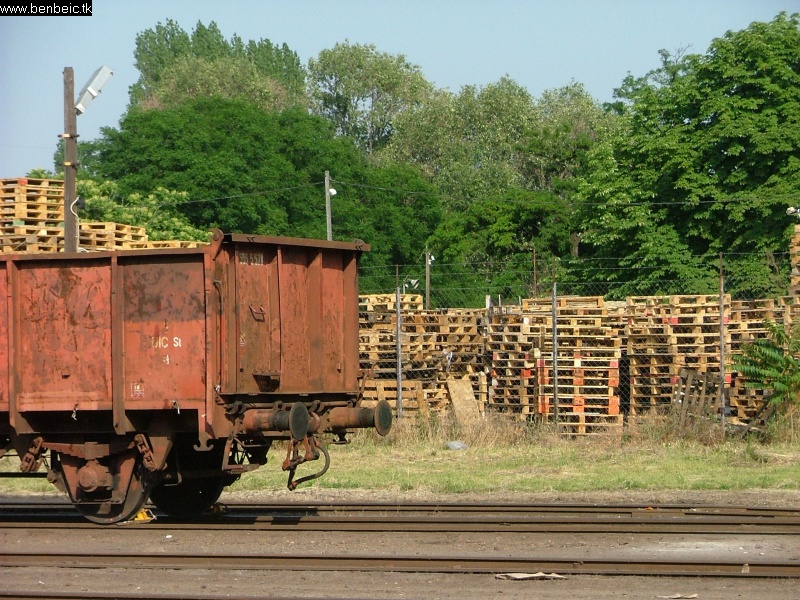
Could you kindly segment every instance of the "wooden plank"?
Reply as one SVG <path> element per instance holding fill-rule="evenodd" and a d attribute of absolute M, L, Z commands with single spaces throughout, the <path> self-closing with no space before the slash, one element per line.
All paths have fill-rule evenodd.
<path fill-rule="evenodd" d="M 469 425 L 480 420 L 480 414 L 477 402 L 470 381 L 466 379 L 447 379 L 447 386 L 451 402 L 452 411 L 456 422 L 465 425 Z"/>

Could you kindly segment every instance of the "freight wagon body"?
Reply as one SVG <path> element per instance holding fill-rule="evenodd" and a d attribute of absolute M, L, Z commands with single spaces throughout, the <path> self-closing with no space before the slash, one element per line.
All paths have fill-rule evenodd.
<path fill-rule="evenodd" d="M 50 255 L 0 255 L 0 373 L 0 420 L 0 450 L 16 448 L 23 473 L 36 472 L 44 461 L 49 480 L 66 493 L 87 519 L 108 524 L 131 518 L 150 497 L 157 506 L 171 514 L 189 516 L 212 506 L 224 488 L 245 471 L 266 463 L 269 448 L 276 439 L 288 440 L 283 469 L 289 472 L 289 488 L 312 476 L 293 481 L 298 465 L 322 457 L 325 471 L 330 460 L 320 435 L 329 433 L 340 443 L 354 427 L 375 427 L 384 435 L 391 426 L 391 409 L 384 403 L 373 409 L 359 408 L 357 261 L 365 244 L 215 233 L 211 244 L 202 248 Z"/>

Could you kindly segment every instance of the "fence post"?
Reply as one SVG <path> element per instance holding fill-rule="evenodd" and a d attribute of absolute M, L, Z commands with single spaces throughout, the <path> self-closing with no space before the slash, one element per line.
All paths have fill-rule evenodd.
<path fill-rule="evenodd" d="M 397 388 L 396 395 L 396 410 L 398 418 L 403 418 L 402 382 L 402 338 L 401 334 L 402 330 L 401 295 L 401 289 L 398 285 L 396 289 L 396 384 Z"/>
<path fill-rule="evenodd" d="M 718 404 L 721 412 L 721 424 L 724 435 L 726 431 L 727 396 L 725 382 L 726 372 L 725 364 L 726 358 L 725 346 L 726 338 L 726 331 L 724 315 L 724 297 L 725 293 L 723 259 L 723 255 L 720 251 L 719 258 L 719 295 L 720 317 L 720 380 Z"/>
<path fill-rule="evenodd" d="M 558 389 L 559 385 L 558 368 L 558 337 L 557 314 L 557 283 L 554 279 L 552 291 L 552 334 L 553 356 L 553 401 L 556 430 L 558 430 L 559 424 L 559 400 Z"/>

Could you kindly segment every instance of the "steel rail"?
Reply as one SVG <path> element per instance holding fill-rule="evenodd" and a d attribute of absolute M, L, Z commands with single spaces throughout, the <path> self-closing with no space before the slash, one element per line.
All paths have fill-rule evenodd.
<path fill-rule="evenodd" d="M 175 554 L 171 555 L 144 553 L 128 554 L 54 553 L 18 552 L 0 552 L 0 567 L 74 568 L 175 569 L 242 570 L 352 571 L 371 572 L 466 573 L 478 574 L 516 572 L 555 572 L 561 574 L 636 575 L 796 578 L 800 577 L 800 564 L 796 561 L 760 561 L 745 563 L 738 561 L 645 560 L 559 559 L 529 557 L 504 558 L 492 556 L 362 556 L 356 555 L 340 556 L 305 554 L 224 554 Z"/>
<path fill-rule="evenodd" d="M 479 513 L 451 511 L 414 514 L 405 511 L 376 513 L 370 510 L 360 514 L 341 514 L 303 510 L 276 514 L 263 514 L 270 511 L 255 511 L 251 513 L 235 510 L 227 514 L 203 517 L 188 522 L 161 516 L 155 522 L 125 524 L 132 528 L 192 530 L 273 530 L 345 532 L 472 532 L 477 533 L 516 532 L 533 533 L 537 532 L 719 534 L 752 534 L 795 535 L 800 533 L 800 516 L 784 511 L 776 511 L 772 514 L 721 514 L 706 512 L 691 512 L 655 509 L 612 512 L 604 510 L 576 512 L 569 508 L 544 512 L 536 511 L 528 515 L 521 512 L 503 513 L 486 506 L 487 512 Z M 69 505 L 61 507 L 39 508 L 39 512 L 26 510 L 12 511 L 4 515 L 0 510 L 0 529 L 81 529 L 98 527 L 86 521 Z"/>
<path fill-rule="evenodd" d="M 747 521 L 731 517 L 713 520 L 653 517 L 626 519 L 603 519 L 555 517 L 545 518 L 498 517 L 486 516 L 479 520 L 454 517 L 342 517 L 276 516 L 272 517 L 200 519 L 186 522 L 165 518 L 147 523 L 130 522 L 122 525 L 130 529 L 173 530 L 225 530 L 339 532 L 388 532 L 459 533 L 567 533 L 708 534 L 737 535 L 755 534 L 768 535 L 800 535 L 800 520 L 794 519 L 776 518 L 771 521 Z M 33 521 L 28 518 L 0 522 L 0 530 L 11 529 L 97 529 L 97 525 L 86 521 L 77 515 L 66 520 Z"/>
<path fill-rule="evenodd" d="M 193 591 L 189 594 L 168 594 L 140 592 L 117 592 L 83 591 L 78 592 L 58 591 L 0 590 L 0 598 L 8 600 L 186 600 L 190 598 L 194 600 L 233 600 L 237 598 L 255 600 L 253 596 L 235 596 L 228 592 L 218 594 L 198 594 Z M 300 596 L 278 596 L 270 595 L 269 600 L 377 600 L 366 598 L 337 598 L 328 596 L 322 597 Z"/>
<path fill-rule="evenodd" d="M 800 507 L 789 507 L 785 508 L 689 504 L 652 504 L 632 503 L 628 504 L 568 503 L 549 503 L 545 504 L 523 503 L 498 503 L 492 504 L 445 502 L 416 502 L 400 503 L 388 502 L 344 503 L 335 502 L 243 503 L 222 503 L 231 512 L 295 512 L 308 511 L 317 514 L 328 512 L 339 514 L 343 512 L 390 512 L 481 513 L 554 513 L 574 512 L 579 513 L 628 513 L 638 511 L 669 511 L 690 514 L 789 516 L 800 516 Z M 46 502 L 36 501 L 0 501 L 0 513 L 19 511 L 61 509 L 71 510 L 72 504 L 61 499 Z"/>

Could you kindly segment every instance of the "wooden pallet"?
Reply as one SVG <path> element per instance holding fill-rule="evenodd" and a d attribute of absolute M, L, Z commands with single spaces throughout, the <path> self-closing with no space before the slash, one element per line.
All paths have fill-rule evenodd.
<path fill-rule="evenodd" d="M 63 206 L 64 190 L 64 180 L 37 179 L 31 178 L 14 178 L 12 179 L 0 179 L 0 201 L 4 202 L 60 202 Z"/>
<path fill-rule="evenodd" d="M 5 235 L 0 237 L 0 250 L 3 254 L 18 253 L 51 253 L 58 252 L 63 250 L 63 245 L 59 244 L 53 237 L 40 237 L 33 235 L 28 236 L 22 235 Z"/>
<path fill-rule="evenodd" d="M 204 242 L 180 240 L 148 240 L 145 247 L 149 249 L 160 249 L 183 248 L 198 248 L 207 245 L 209 242 Z"/>
<path fill-rule="evenodd" d="M 359 295 L 359 310 L 364 311 L 381 311 L 385 312 L 396 311 L 397 299 L 395 294 L 375 294 L 371 295 Z M 423 296 L 416 294 L 401 294 L 400 297 L 401 310 L 423 310 Z"/>
<path fill-rule="evenodd" d="M 537 418 L 538 423 L 554 425 L 558 422 L 558 432 L 567 437 L 576 437 L 607 436 L 622 437 L 624 418 L 621 414 L 612 415 L 590 412 L 559 412 L 557 421 L 554 413 L 541 414 Z"/>

